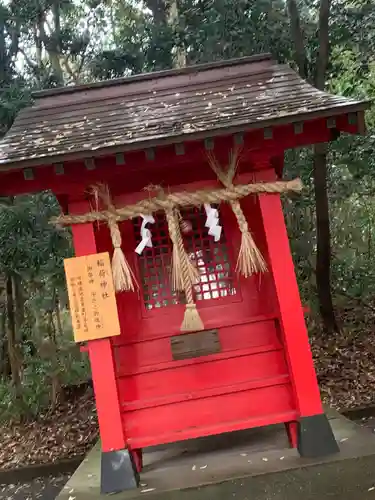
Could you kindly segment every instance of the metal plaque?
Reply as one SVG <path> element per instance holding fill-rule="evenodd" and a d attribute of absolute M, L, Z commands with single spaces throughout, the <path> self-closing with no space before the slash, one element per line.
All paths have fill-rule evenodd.
<path fill-rule="evenodd" d="M 206 330 L 208 331 L 197 332 L 189 334 L 182 334 L 171 338 L 171 343 L 172 355 L 174 360 L 181 360 L 199 357 L 217 353 L 221 351 L 221 347 L 218 332 L 217 330 Z"/>

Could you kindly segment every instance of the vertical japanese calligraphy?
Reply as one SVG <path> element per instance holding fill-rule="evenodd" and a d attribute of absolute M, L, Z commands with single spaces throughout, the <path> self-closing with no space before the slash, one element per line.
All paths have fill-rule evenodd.
<path fill-rule="evenodd" d="M 120 335 L 120 329 L 109 255 L 107 252 L 88 256 L 68 259 L 64 262 L 67 281 L 75 342 L 80 342 L 102 338 Z"/>

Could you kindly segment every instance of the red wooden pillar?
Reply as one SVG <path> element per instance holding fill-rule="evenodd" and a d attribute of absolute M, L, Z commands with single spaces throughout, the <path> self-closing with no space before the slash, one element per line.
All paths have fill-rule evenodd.
<path fill-rule="evenodd" d="M 136 487 L 138 486 L 139 480 L 132 457 L 127 449 L 122 423 L 115 370 L 115 365 L 112 346 L 110 338 L 88 341 L 88 349 L 99 424 L 102 451 L 101 470 L 101 487 L 102 493 L 113 493 Z M 73 242 L 76 256 L 83 256 L 97 253 L 93 223 L 72 225 Z M 90 209 L 89 203 L 85 201 L 69 203 L 69 214 L 76 214 L 87 213 Z"/>
<path fill-rule="evenodd" d="M 257 214 L 263 223 L 265 245 L 268 256 L 269 271 L 272 272 L 279 313 L 280 324 L 283 337 L 283 342 L 293 386 L 296 404 L 300 417 L 298 424 L 298 450 L 302 456 L 321 456 L 339 451 L 328 420 L 323 411 L 317 379 L 313 363 L 303 309 L 301 302 L 286 228 L 279 194 L 263 194 L 258 196 L 257 205 Z M 276 175 L 274 171 L 269 170 L 256 176 L 258 181 L 269 181 L 276 180 Z"/>

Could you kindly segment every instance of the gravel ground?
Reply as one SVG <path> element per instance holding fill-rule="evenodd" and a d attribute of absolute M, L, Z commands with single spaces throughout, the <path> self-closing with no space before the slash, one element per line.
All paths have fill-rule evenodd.
<path fill-rule="evenodd" d="M 33 482 L 15 484 L 3 485 L 0 484 L 0 500 L 55 500 L 57 496 L 69 478 L 69 475 L 61 475 L 57 477 L 39 478 L 32 481 Z"/>
<path fill-rule="evenodd" d="M 368 428 L 375 432 L 375 417 L 373 416 L 371 417 L 366 417 L 359 420 L 356 420 L 356 423 L 363 426 Z"/>

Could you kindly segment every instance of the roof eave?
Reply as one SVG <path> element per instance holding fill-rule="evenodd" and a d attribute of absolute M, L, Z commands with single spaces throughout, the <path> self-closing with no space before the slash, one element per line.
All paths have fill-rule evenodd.
<path fill-rule="evenodd" d="M 36 158 L 32 158 L 21 160 L 0 162 L 0 172 L 41 166 L 45 166 L 68 161 L 83 160 L 89 158 L 95 158 L 123 152 L 137 151 L 161 146 L 172 145 L 183 142 L 200 140 L 249 131 L 311 120 L 319 118 L 328 118 L 350 113 L 365 112 L 373 103 L 369 100 L 351 103 L 343 106 L 334 107 L 323 110 L 319 110 L 302 114 L 286 115 L 249 124 L 244 123 L 234 124 L 229 127 L 223 126 L 208 130 L 192 132 L 165 137 L 158 137 L 151 139 L 104 147 L 93 151 L 87 150 L 73 152 L 65 154 L 52 155 Z"/>

